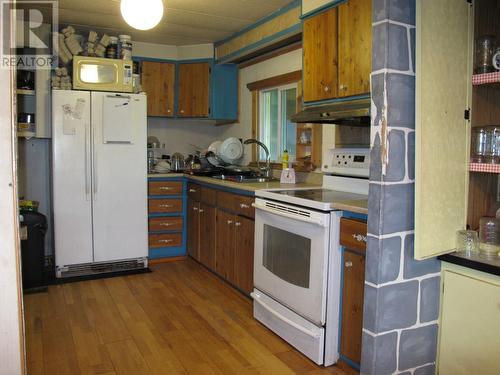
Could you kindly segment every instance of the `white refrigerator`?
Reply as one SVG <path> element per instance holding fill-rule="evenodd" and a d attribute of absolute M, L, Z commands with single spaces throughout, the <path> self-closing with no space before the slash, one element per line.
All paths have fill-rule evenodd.
<path fill-rule="evenodd" d="M 147 132 L 146 95 L 65 90 L 54 90 L 52 94 L 53 137 L 52 146 L 54 228 L 56 276 L 60 278 L 118 271 L 146 268 L 148 251 L 147 224 L 147 176 L 146 154 Z"/>

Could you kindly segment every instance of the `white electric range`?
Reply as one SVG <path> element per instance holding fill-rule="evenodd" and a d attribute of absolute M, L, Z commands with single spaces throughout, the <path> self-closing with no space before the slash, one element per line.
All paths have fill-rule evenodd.
<path fill-rule="evenodd" d="M 256 191 L 254 276 L 254 317 L 318 364 L 328 366 L 335 363 L 339 356 L 338 342 L 341 286 L 341 251 L 339 243 L 340 218 L 343 212 L 333 208 L 335 202 L 367 199 L 368 189 L 368 179 L 343 176 L 324 175 L 322 187 L 260 190 Z M 364 161 L 365 167 L 356 171 L 368 175 L 366 160 L 369 154 L 367 149 L 356 159 Z"/>

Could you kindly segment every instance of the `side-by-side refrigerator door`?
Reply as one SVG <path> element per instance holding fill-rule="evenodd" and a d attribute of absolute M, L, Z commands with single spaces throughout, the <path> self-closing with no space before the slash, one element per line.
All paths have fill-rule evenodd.
<path fill-rule="evenodd" d="M 146 107 L 146 95 L 115 93 L 92 92 L 93 159 L 93 212 L 94 258 L 96 262 L 122 260 L 146 257 L 148 252 L 147 223 L 147 174 L 146 151 L 147 136 Z"/>
<path fill-rule="evenodd" d="M 52 96 L 52 151 L 53 193 L 55 248 L 55 262 L 58 269 L 63 266 L 93 262 L 91 198 L 91 173 L 90 112 L 90 96 L 89 92 L 77 91 L 54 90 Z"/>

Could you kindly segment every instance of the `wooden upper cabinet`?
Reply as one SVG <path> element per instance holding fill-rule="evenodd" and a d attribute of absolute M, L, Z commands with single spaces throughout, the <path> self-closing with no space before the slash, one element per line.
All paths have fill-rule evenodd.
<path fill-rule="evenodd" d="M 141 81 L 141 85 L 143 89 L 147 94 L 147 112 L 148 116 L 157 116 L 170 117 L 174 115 L 174 103 L 175 69 L 175 64 L 170 63 L 143 61 L 141 68 L 142 72 Z"/>
<path fill-rule="evenodd" d="M 303 102 L 310 102 L 369 93 L 370 89 L 371 57 L 371 0 L 350 0 L 341 5 L 306 19 L 303 24 Z"/>
<path fill-rule="evenodd" d="M 303 100 L 306 102 L 315 101 L 333 98 L 338 96 L 337 85 L 338 79 L 337 29 L 337 8 L 332 8 L 320 14 L 305 20 L 303 24 Z"/>
<path fill-rule="evenodd" d="M 209 117 L 209 87 L 210 67 L 209 63 L 184 63 L 179 65 L 179 80 L 178 103 L 178 117 Z"/>
<path fill-rule="evenodd" d="M 338 45 L 338 57 L 339 61 L 338 80 L 338 96 L 342 97 L 370 93 L 371 55 L 371 49 L 372 7 L 371 0 L 350 0 L 338 7 L 338 22 L 339 26 Z"/>

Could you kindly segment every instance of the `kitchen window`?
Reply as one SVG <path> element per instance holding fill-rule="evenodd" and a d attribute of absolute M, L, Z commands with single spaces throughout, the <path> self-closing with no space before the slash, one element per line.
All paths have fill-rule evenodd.
<path fill-rule="evenodd" d="M 269 147 L 271 161 L 280 162 L 285 148 L 288 152 L 290 161 L 295 160 L 296 150 L 296 124 L 289 121 L 292 115 L 296 113 L 297 97 L 297 83 L 266 89 L 259 91 L 259 140 Z M 259 150 L 259 160 L 265 160 L 265 154 L 263 150 Z"/>

